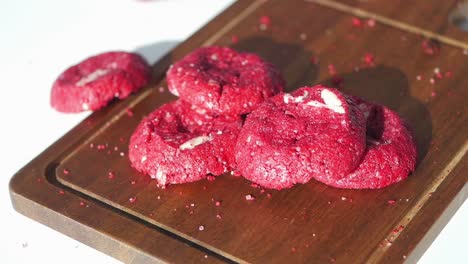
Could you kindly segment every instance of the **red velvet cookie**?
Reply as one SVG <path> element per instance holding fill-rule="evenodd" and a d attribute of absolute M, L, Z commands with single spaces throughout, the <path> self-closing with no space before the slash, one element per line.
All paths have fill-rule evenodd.
<path fill-rule="evenodd" d="M 206 110 L 198 109 L 178 99 L 177 101 L 163 105 L 154 111 L 141 122 L 132 135 L 129 146 L 129 158 L 133 167 L 157 180 L 159 185 L 176 184 L 195 181 L 205 178 L 208 174 L 219 175 L 233 169 L 235 162 L 233 152 L 239 131 L 241 127 L 241 120 L 227 121 L 221 117 L 212 117 L 206 114 Z"/>
<path fill-rule="evenodd" d="M 199 108 L 207 109 L 211 113 L 216 115 L 235 116 L 249 113 L 267 98 L 283 91 L 285 83 L 278 70 L 255 54 L 238 52 L 230 48 L 224 47 L 205 47 L 196 50 L 186 56 L 171 67 L 167 73 L 168 89 L 175 95 L 180 97 L 180 99 L 192 104 Z"/>
<path fill-rule="evenodd" d="M 269 99 L 262 104 L 248 116 L 239 136 L 235 151 L 236 160 L 240 174 L 246 178 L 264 187 L 277 189 L 288 188 L 297 183 L 306 183 L 312 178 L 320 179 L 326 181 L 336 181 L 354 171 L 361 161 L 365 148 L 365 118 L 354 102 L 353 98 L 347 98 L 337 90 L 320 86 L 304 87 L 295 91 L 291 94 L 285 93 L 277 95 Z"/>
<path fill-rule="evenodd" d="M 88 110 L 97 110 L 107 105 L 112 99 L 117 98 L 121 99 L 125 98 L 131 93 L 136 91 L 149 82 L 151 73 L 150 66 L 140 55 L 126 52 L 107 52 L 89 58 L 65 70 L 57 79 L 53 85 L 51 93 L 51 104 L 57 111 L 70 113 Z"/>
<path fill-rule="evenodd" d="M 411 130 L 399 116 L 397 113 L 382 105 L 374 104 L 355 98 L 367 118 L 367 148 L 363 158 L 358 168 L 350 174 L 338 180 L 334 180 L 322 179 L 321 181 L 328 185 L 340 188 L 365 189 L 371 189 L 382 188 L 407 178 L 409 174 L 415 170 L 417 155 L 417 150 L 414 137 Z"/>

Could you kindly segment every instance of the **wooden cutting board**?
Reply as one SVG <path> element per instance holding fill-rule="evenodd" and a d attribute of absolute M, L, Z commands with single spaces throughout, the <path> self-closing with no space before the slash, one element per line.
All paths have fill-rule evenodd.
<path fill-rule="evenodd" d="M 375 25 L 362 17 L 358 26 L 355 15 L 319 1 L 237 1 L 236 3 L 154 65 L 152 84 L 140 92 L 99 112 L 94 113 L 19 171 L 9 184 L 14 207 L 21 213 L 125 262 L 134 263 L 168 262 L 181 263 L 205 262 L 300 263 L 360 263 L 364 262 L 395 263 L 416 261 L 468 195 L 467 179 L 468 119 L 467 103 L 468 93 L 468 55 L 461 47 L 446 44 L 443 37 L 437 56 L 426 55 L 421 47 L 424 37 L 386 24 L 377 18 Z M 283 191 L 265 190 L 253 187 L 247 180 L 227 174 L 210 181 L 206 180 L 160 189 L 151 181 L 131 168 L 126 155 L 128 140 L 133 130 L 144 116 L 160 105 L 176 99 L 167 92 L 164 74 L 169 65 L 191 51 L 203 45 L 229 45 L 241 50 L 255 52 L 281 67 L 290 90 L 306 85 L 321 83 L 340 87 L 343 91 L 388 105 L 409 121 L 414 128 L 420 155 L 416 172 L 402 182 L 381 190 L 343 190 L 331 188 L 314 181 Z M 272 23 L 266 27 L 260 25 L 261 16 L 269 17 Z M 255 201 L 246 201 L 245 195 L 255 196 Z"/>

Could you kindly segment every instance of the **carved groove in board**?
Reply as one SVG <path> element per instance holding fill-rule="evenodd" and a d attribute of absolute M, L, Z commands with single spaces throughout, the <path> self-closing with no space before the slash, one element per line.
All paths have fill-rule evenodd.
<path fill-rule="evenodd" d="M 194 248 L 207 253 L 216 258 L 221 260 L 226 263 L 241 262 L 234 257 L 232 259 L 231 256 L 225 256 L 217 251 L 204 246 L 197 243 L 165 228 L 154 223 L 147 217 L 129 212 L 122 206 L 118 204 L 110 202 L 107 199 L 94 195 L 84 189 L 62 180 L 56 174 L 56 168 L 61 164 L 55 161 L 46 166 L 44 174 L 46 179 L 50 184 L 68 191 L 88 201 L 93 201 L 96 205 L 111 211 L 115 211 L 129 219 L 158 230 L 158 232 L 187 244 Z M 132 245 L 127 245 L 139 253 L 155 258 L 139 248 Z M 108 236 L 109 238 L 114 240 L 113 236 Z"/>
<path fill-rule="evenodd" d="M 363 18 L 370 18 L 376 20 L 382 24 L 403 30 L 414 34 L 421 35 L 428 38 L 437 40 L 445 44 L 464 49 L 468 49 L 468 44 L 430 31 L 396 20 L 377 14 L 358 8 L 354 7 L 344 4 L 336 2 L 332 0 L 304 0 L 307 2 L 313 3 L 337 10 L 342 12 L 347 13 Z"/>
<path fill-rule="evenodd" d="M 427 202 L 431 196 L 430 194 L 435 192 L 437 189 L 456 166 L 462 159 L 468 151 L 468 141 L 467 139 L 460 149 L 434 180 L 431 184 L 429 188 L 425 189 L 425 190 L 414 205 L 401 219 L 392 230 L 396 229 L 400 226 L 407 226 L 418 213 L 421 209 Z M 380 261 L 385 253 L 389 247 L 379 247 L 369 257 L 368 261 L 372 263 L 376 263 Z M 399 237 L 402 232 L 394 233 L 391 231 L 389 235 L 381 241 L 395 241 Z"/>

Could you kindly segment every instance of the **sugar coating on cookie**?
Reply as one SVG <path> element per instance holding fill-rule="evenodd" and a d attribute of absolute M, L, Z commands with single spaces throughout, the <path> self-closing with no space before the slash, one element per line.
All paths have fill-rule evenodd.
<path fill-rule="evenodd" d="M 131 137 L 129 147 L 129 158 L 133 167 L 139 171 L 148 175 L 157 181 L 159 185 L 176 184 L 196 181 L 204 178 L 208 175 L 219 175 L 233 169 L 235 165 L 235 159 L 233 153 L 234 148 L 241 125 L 241 120 L 229 121 L 221 117 L 214 117 L 206 115 L 206 111 L 198 109 L 178 99 L 177 101 L 166 104 L 158 108 L 141 121 Z"/>
<path fill-rule="evenodd" d="M 307 183 L 311 178 L 331 180 L 338 180 L 356 169 L 360 162 L 365 149 L 365 119 L 352 98 L 348 98 L 335 89 L 320 86 L 300 88 L 292 93 L 282 93 L 267 100 L 249 115 L 239 136 L 235 151 L 236 160 L 239 173 L 246 178 L 264 187 L 277 189 L 288 188 L 297 183 Z"/>
<path fill-rule="evenodd" d="M 249 113 L 267 98 L 283 91 L 285 83 L 278 69 L 255 54 L 243 52 L 238 52 L 230 48 L 213 46 L 200 48 L 192 52 L 169 68 L 167 75 L 167 79 L 169 91 L 183 100 L 216 115 L 235 116 Z"/>
<path fill-rule="evenodd" d="M 358 98 L 354 98 L 360 108 L 367 118 L 367 149 L 360 164 L 356 170 L 348 175 L 338 180 L 322 180 L 325 184 L 340 188 L 363 189 L 371 189 L 382 188 L 407 178 L 409 174 L 415 170 L 417 155 L 417 150 L 415 140 L 412 132 L 408 125 L 401 119 L 397 113 L 382 105 L 374 104 Z"/>
<path fill-rule="evenodd" d="M 51 93 L 51 106 L 58 111 L 68 113 L 80 112 L 88 110 L 97 110 L 105 106 L 115 98 L 122 99 L 141 88 L 149 82 L 151 73 L 150 65 L 138 54 L 126 52 L 106 52 L 89 58 L 65 70 L 56 80 L 53 85 Z"/>

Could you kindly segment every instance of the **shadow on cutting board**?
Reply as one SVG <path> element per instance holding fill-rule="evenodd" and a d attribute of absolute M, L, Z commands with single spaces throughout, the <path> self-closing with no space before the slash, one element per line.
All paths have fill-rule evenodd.
<path fill-rule="evenodd" d="M 375 67 L 363 69 L 357 72 L 339 74 L 343 79 L 343 86 L 341 90 L 349 94 L 359 96 L 372 101 L 386 105 L 397 112 L 405 118 L 414 130 L 418 148 L 418 164 L 426 156 L 432 137 L 432 121 L 430 113 L 424 104 L 416 98 L 412 97 L 409 90 L 409 84 L 408 79 L 402 71 L 396 68 L 383 65 L 378 65 Z M 331 78 L 321 83 L 333 87 Z"/>
<path fill-rule="evenodd" d="M 150 65 L 154 65 L 160 58 L 174 48 L 179 42 L 180 41 L 164 41 L 160 42 L 157 42 L 138 47 L 133 51 L 137 53 L 138 53 L 144 57 L 148 62 Z"/>
<path fill-rule="evenodd" d="M 138 47 L 133 51 L 143 56 L 153 68 L 152 80 L 150 83 L 156 82 L 160 80 L 161 74 L 165 74 L 165 72 L 169 66 L 172 62 L 171 54 L 170 52 L 175 46 L 179 44 L 179 41 L 164 41 L 160 42 L 157 42 Z M 156 65 L 164 65 L 163 69 L 157 69 Z"/>
<path fill-rule="evenodd" d="M 252 52 L 257 54 L 280 69 L 287 83 L 286 91 L 290 92 L 296 89 L 296 88 L 308 85 L 316 80 L 319 70 L 318 65 L 311 64 L 310 59 L 314 54 L 309 51 L 305 50 L 300 44 L 292 43 L 278 42 L 266 37 L 251 37 L 240 41 L 232 46 L 235 50 L 242 51 Z"/>

